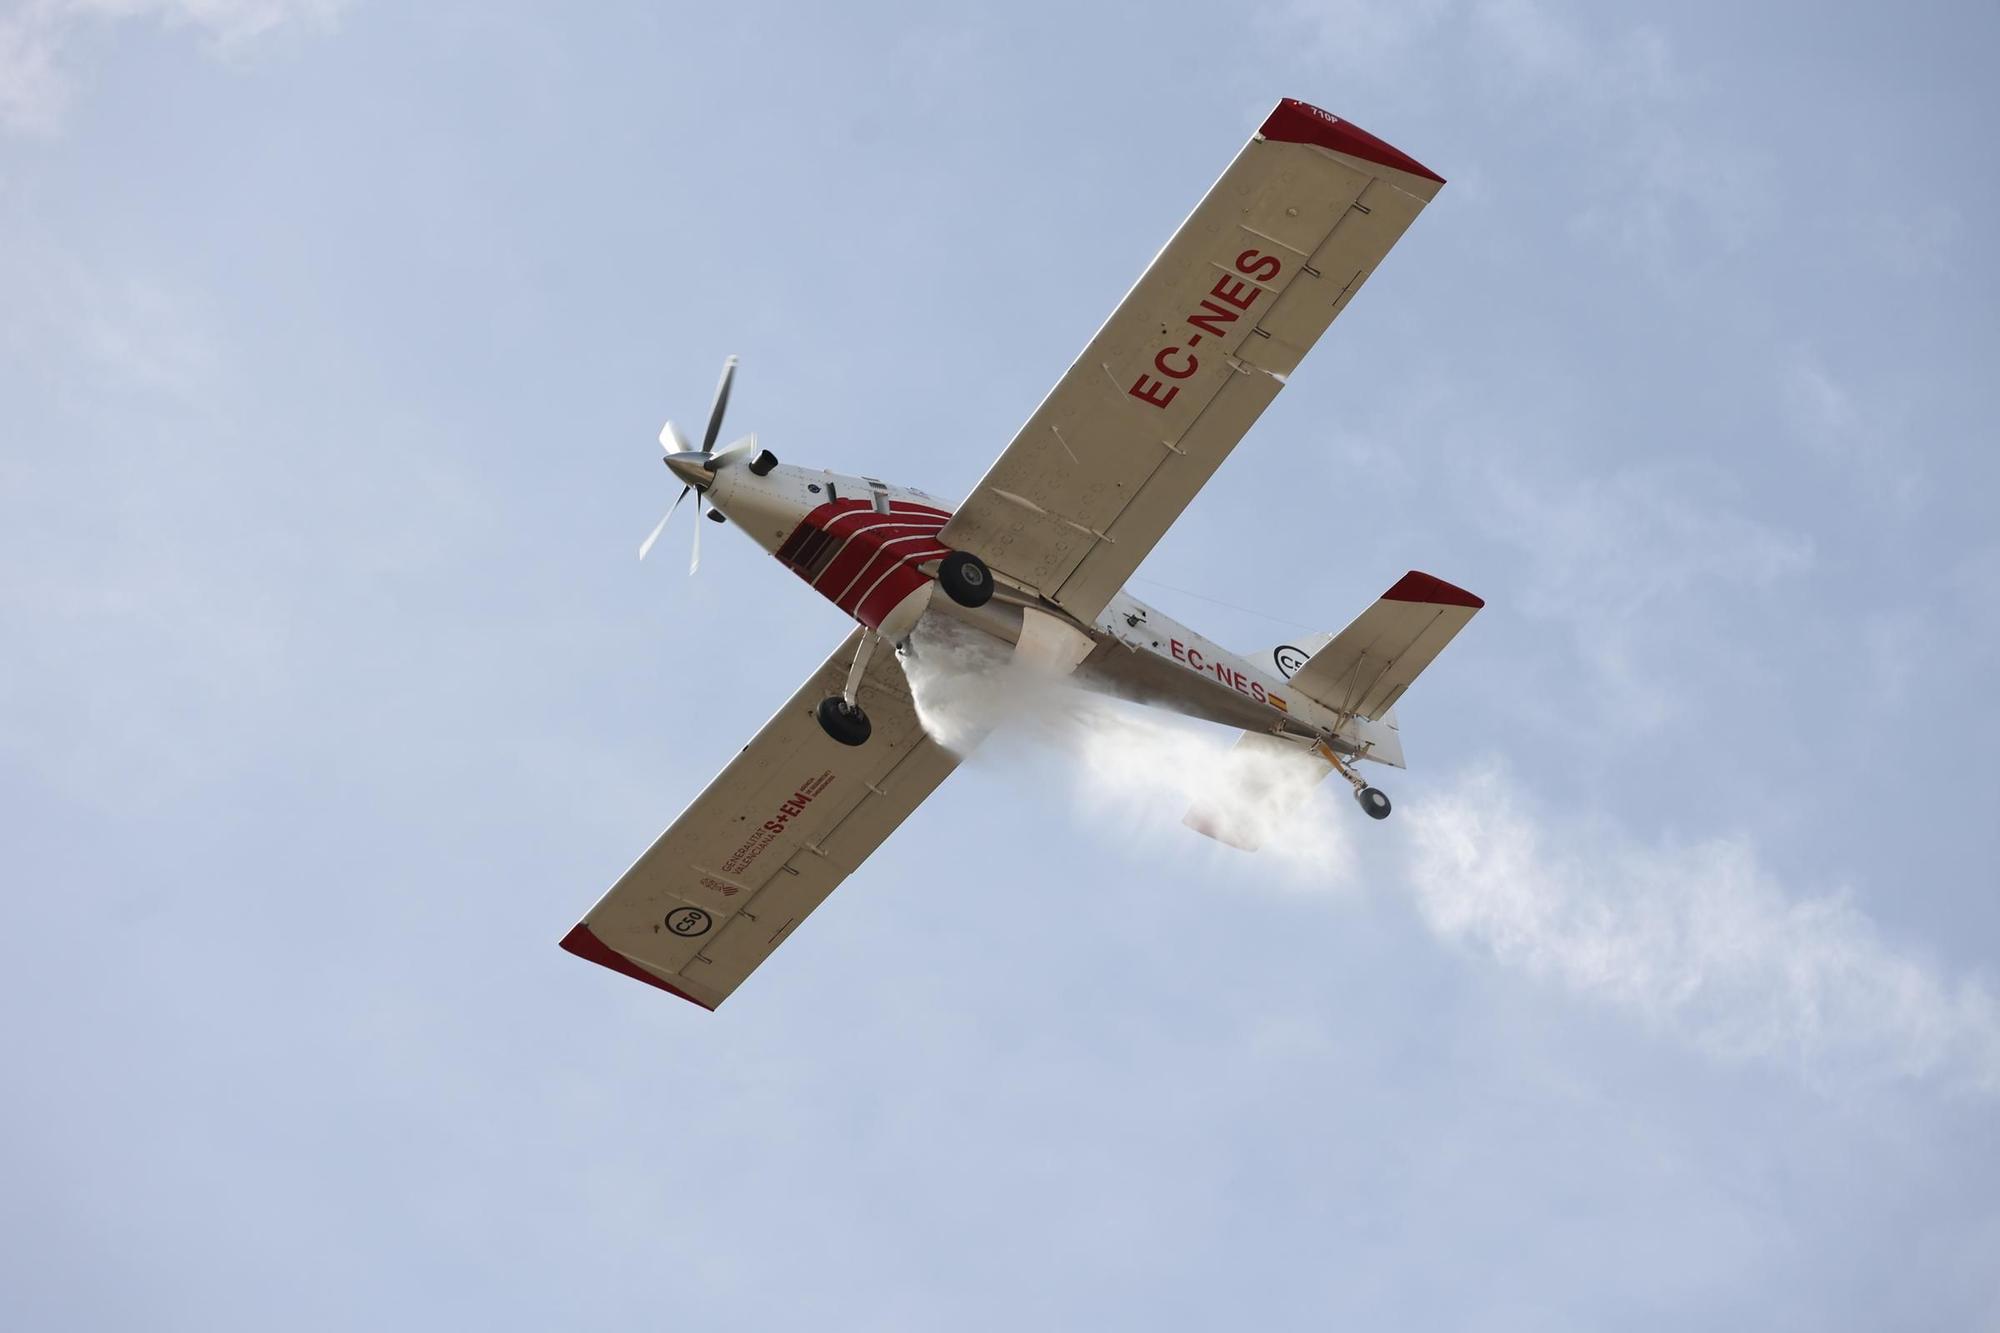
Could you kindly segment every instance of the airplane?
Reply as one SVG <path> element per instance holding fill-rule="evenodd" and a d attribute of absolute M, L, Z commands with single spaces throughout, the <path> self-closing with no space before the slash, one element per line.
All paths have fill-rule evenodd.
<path fill-rule="evenodd" d="M 785 464 L 750 436 L 716 450 L 737 364 L 727 360 L 698 450 L 669 421 L 659 439 L 682 490 L 639 550 L 643 559 L 688 494 L 695 495 L 694 569 L 703 517 L 733 524 L 858 623 L 844 642 L 560 943 L 565 950 L 713 1011 L 950 775 L 961 757 L 924 731 L 904 663 L 918 622 L 940 616 L 1009 648 L 1012 658 L 1085 684 L 1241 730 L 1238 748 L 1298 767 L 1311 782 L 1338 773 L 1370 818 L 1387 818 L 1392 802 L 1357 770 L 1360 763 L 1405 766 L 1394 705 L 1484 602 L 1431 574 L 1407 572 L 1342 632 L 1305 637 L 1250 657 L 1230 652 L 1124 590 L 1140 563 L 1288 380 L 1309 350 L 1445 181 L 1438 174 L 1361 128 L 1298 100 L 1282 99 L 961 505 L 874 478 Z M 1185 821 L 1199 832 L 1254 851 L 1255 833 L 1198 808 Z"/>

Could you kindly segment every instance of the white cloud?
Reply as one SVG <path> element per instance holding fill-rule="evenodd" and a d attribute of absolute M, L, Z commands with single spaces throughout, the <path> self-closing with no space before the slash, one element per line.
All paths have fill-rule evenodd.
<path fill-rule="evenodd" d="M 1645 24 L 1602 37 L 1586 34 L 1537 0 L 1482 0 L 1471 14 L 1481 50 L 1497 54 L 1491 73 L 1510 96 L 1561 110 L 1587 151 L 1577 160 L 1590 168 L 1575 181 L 1579 209 L 1570 219 L 1574 233 L 1664 273 L 1674 257 L 1706 251 L 1736 252 L 1773 226 L 1777 210 L 1768 162 L 1754 152 L 1711 135 L 1688 138 L 1680 128 L 1702 91 L 1702 79 L 1683 68 L 1662 32 Z M 1691 246 L 1686 234 L 1692 226 L 1717 245 Z"/>
<path fill-rule="evenodd" d="M 1950 981 L 1935 967 L 1901 952 L 1842 894 L 1800 894 L 1783 885 L 1740 837 L 1645 846 L 1606 829 L 1548 825 L 1518 805 L 1504 772 L 1488 768 L 1406 811 L 1414 852 L 1409 879 L 1424 921 L 1444 939 L 1480 948 L 1504 963 L 1625 1010 L 1724 1059 L 1787 1062 L 1821 1087 L 1927 1075 L 1989 1091 L 2000 1090 L 2000 1014 L 1990 990 L 1975 980 Z"/>
<path fill-rule="evenodd" d="M 1674 256 L 1703 252 L 1709 256 L 1740 251 L 1774 226 L 1778 210 L 1768 166 L 1758 155 L 1710 138 L 1691 144 L 1675 125 L 1648 117 L 1632 126 L 1623 142 L 1605 157 L 1589 203 L 1572 218 L 1574 233 L 1643 263 L 1658 277 L 1672 269 Z M 1686 236 L 1691 226 L 1706 234 L 1714 244 L 1690 247 Z"/>
<path fill-rule="evenodd" d="M 45 7 L 30 5 L 0 18 L 0 126 L 17 131 L 46 132 L 54 128 L 67 104 L 68 86 L 58 67 L 58 44 L 51 30 L 38 21 L 37 12 Z"/>
<path fill-rule="evenodd" d="M 1269 27 L 1288 36 L 1300 28 L 1306 29 L 1314 56 L 1347 79 L 1396 79 L 1419 44 L 1427 42 L 1454 11 L 1454 0 L 1398 0 L 1394 3 L 1372 3 L 1368 0 L 1299 0 L 1278 13 Z"/>
<path fill-rule="evenodd" d="M 1860 219 L 1856 226 L 1861 242 L 1871 253 L 1884 259 L 1896 274 L 1910 279 L 1948 274 L 1954 269 L 1958 242 L 1963 230 L 1962 214 L 1948 204 L 1933 202 L 1882 211 Z"/>
<path fill-rule="evenodd" d="M 1669 681 L 1654 665 L 1661 660 L 1693 661 L 1721 645 L 1701 632 L 1719 619 L 1709 600 L 1725 590 L 1759 590 L 1812 567 L 1812 543 L 1759 522 L 1729 507 L 1726 478 L 1700 471 L 1654 467 L 1625 469 L 1605 479 L 1583 479 L 1563 486 L 1524 483 L 1514 467 L 1492 469 L 1474 511 L 1488 532 L 1520 549 L 1526 575 L 1520 591 L 1524 611 L 1570 624 L 1578 654 L 1594 669 L 1608 719 L 1643 731 L 1665 724 L 1679 708 Z"/>
<path fill-rule="evenodd" d="M 1561 7 L 1530 0 L 1424 0 L 1409 4 L 1372 4 L 1359 0 L 1294 5 L 1286 14 L 1286 30 L 1305 33 L 1305 44 L 1318 60 L 1345 80 L 1381 84 L 1387 92 L 1407 96 L 1411 82 L 1469 85 L 1509 118 L 1543 122 L 1554 129 L 1547 141 L 1561 156 L 1532 164 L 1533 179 L 1556 206 L 1570 210 L 1568 223 L 1574 234 L 1664 276 L 1695 255 L 1736 251 L 1773 229 L 1778 211 L 1769 162 L 1741 142 L 1683 133 L 1680 128 L 1699 107 L 1703 79 L 1683 66 L 1667 36 L 1649 23 L 1597 32 Z M 1616 14 L 1584 11 L 1600 25 Z"/>
<path fill-rule="evenodd" d="M 1861 397 L 1808 351 L 1795 351 L 1781 378 L 1782 407 L 1793 438 L 1828 468 L 1845 476 L 1860 493 L 1884 504 L 1892 513 L 1905 517 L 1922 505 L 1928 482 L 1920 463 L 1921 452 L 1909 445 L 1905 423 L 1909 406 L 1896 398 L 1878 393 Z"/>
<path fill-rule="evenodd" d="M 94 27 L 137 19 L 151 19 L 167 27 L 195 29 L 218 57 L 235 58 L 257 40 L 282 27 L 327 28 L 346 0 L 22 0 L 0 16 L 0 125 L 15 132 L 48 134 L 59 128 L 73 95 L 68 64 L 76 41 Z"/>
<path fill-rule="evenodd" d="M 53 383 L 100 402 L 108 395 L 136 394 L 194 406 L 216 387 L 224 366 L 219 339 L 205 294 L 142 273 L 96 273 L 71 251 L 16 230 L 0 257 L 0 345 L 17 365 L 37 367 Z"/>

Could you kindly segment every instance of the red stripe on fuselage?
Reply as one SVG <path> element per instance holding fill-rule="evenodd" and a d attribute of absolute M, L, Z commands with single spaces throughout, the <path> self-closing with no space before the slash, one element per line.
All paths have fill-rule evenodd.
<path fill-rule="evenodd" d="M 912 562 L 905 562 L 897 565 L 888 571 L 857 604 L 851 613 L 858 622 L 877 629 L 903 599 L 930 580 Z"/>
<path fill-rule="evenodd" d="M 928 579 L 916 566 L 950 553 L 936 536 L 951 515 L 947 511 L 910 502 L 892 501 L 886 514 L 877 511 L 869 500 L 846 500 L 822 504 L 809 513 L 780 546 L 777 557 L 847 613 L 875 629 L 896 605 Z M 816 577 L 810 567 L 816 559 L 824 562 Z M 839 549 L 828 558 L 824 553 L 830 543 Z"/>
<path fill-rule="evenodd" d="M 934 540 L 939 528 L 930 526 L 915 526 L 896 517 L 874 515 L 875 522 L 853 524 L 844 517 L 835 527 L 847 526 L 849 530 L 843 534 L 836 529 L 836 536 L 846 536 L 845 545 L 814 581 L 814 587 L 840 605 L 844 595 L 880 553 L 885 543 L 902 537 L 915 536 Z"/>
<path fill-rule="evenodd" d="M 905 531 L 883 537 L 873 548 L 873 554 L 845 585 L 837 587 L 824 578 L 815 586 L 845 608 L 864 593 L 885 569 L 919 548 L 934 548 L 938 546 L 937 531 L 933 530 Z M 869 530 L 855 545 L 865 547 L 879 534 Z"/>

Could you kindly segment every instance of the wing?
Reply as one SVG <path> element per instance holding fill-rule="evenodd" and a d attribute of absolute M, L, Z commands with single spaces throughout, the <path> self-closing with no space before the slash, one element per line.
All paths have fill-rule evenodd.
<path fill-rule="evenodd" d="M 1277 393 L 1283 382 L 1443 183 L 1442 178 L 1373 136 L 1314 107 L 1285 99 L 1179 229 L 942 532 L 943 543 L 975 554 L 1011 581 L 1090 621 L 1110 600 Z"/>
<path fill-rule="evenodd" d="M 566 950 L 714 1010 L 941 783 L 959 761 L 924 733 L 898 659 L 886 651 L 873 655 L 858 695 L 873 727 L 870 740 L 859 748 L 837 744 L 820 728 L 813 711 L 825 697 L 840 693 L 860 635 L 858 628 L 561 942 Z"/>

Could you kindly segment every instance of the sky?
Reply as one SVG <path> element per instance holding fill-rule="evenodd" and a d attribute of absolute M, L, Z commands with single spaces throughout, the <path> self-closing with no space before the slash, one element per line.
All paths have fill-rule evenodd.
<path fill-rule="evenodd" d="M 2000 267 L 1977 239 L 1996 207 L 1991 7 L 1437 0 L 1000 7 L 18 0 L 0 7 L 0 758 L 9 927 L 0 937 L 0 1286 L 18 1328 L 1560 1328 L 2000 1328 L 2000 782 L 1984 759 L 2000 746 L 2000 532 L 1991 518 Z M 1182 829 L 1180 782 L 1230 743 L 1218 730 L 1112 709 L 1084 736 L 1025 726 L 982 749 L 715 1015 L 560 953 L 555 942 L 843 636 L 842 617 L 725 527 L 684 576 L 685 515 L 644 566 L 635 548 L 677 489 L 656 462 L 661 419 L 699 420 L 726 354 L 743 357 L 729 420 L 784 458 L 962 496 L 1280 95 L 1349 116 L 1451 181 L 1140 572 L 1134 592 L 1242 651 L 1343 624 L 1411 567 L 1476 590 L 1488 605 L 1398 708 L 1411 770 L 1381 777 L 1398 810 L 1377 826 L 1328 786 L 1288 844 L 1247 857 Z"/>

